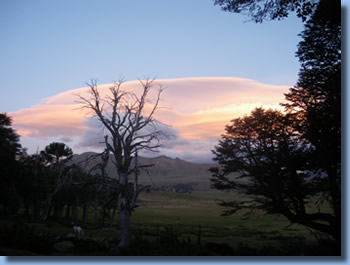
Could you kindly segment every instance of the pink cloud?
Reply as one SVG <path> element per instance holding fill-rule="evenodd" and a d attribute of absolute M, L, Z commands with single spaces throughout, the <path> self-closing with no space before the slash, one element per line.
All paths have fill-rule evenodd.
<path fill-rule="evenodd" d="M 167 88 L 162 95 L 161 105 L 167 108 L 158 110 L 156 118 L 176 129 L 182 139 L 186 139 L 203 141 L 217 139 L 224 130 L 224 126 L 232 119 L 250 112 L 255 107 L 264 106 L 277 108 L 284 99 L 283 93 L 288 92 L 288 86 L 278 86 L 262 84 L 252 80 L 227 77 L 229 78 L 188 78 L 156 80 L 155 86 L 161 85 Z M 89 87 L 84 87 L 67 91 L 47 99 L 44 104 L 10 113 L 13 118 L 14 126 L 22 136 L 28 136 L 37 138 L 71 136 L 81 136 L 87 131 L 88 127 L 85 123 L 89 115 L 79 108 L 77 94 L 88 96 Z M 127 90 L 140 90 L 139 80 L 124 83 L 123 88 Z M 111 84 L 99 85 L 102 96 L 106 94 Z"/>
<path fill-rule="evenodd" d="M 75 105 L 37 105 L 39 106 L 34 106 L 28 109 L 24 109 L 10 114 L 13 118 L 14 126 L 19 134 L 23 136 L 40 137 L 38 138 L 53 136 L 72 136 L 81 135 L 83 131 L 88 128 L 83 123 L 85 119 L 85 115 L 77 110 Z"/>

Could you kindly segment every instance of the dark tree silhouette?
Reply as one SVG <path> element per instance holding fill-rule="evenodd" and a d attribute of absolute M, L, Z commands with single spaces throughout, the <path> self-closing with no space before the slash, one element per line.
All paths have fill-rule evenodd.
<path fill-rule="evenodd" d="M 44 151 L 42 151 L 42 154 L 49 163 L 51 163 L 56 164 L 60 162 L 60 160 L 66 160 L 72 158 L 73 153 L 71 149 L 66 145 L 63 143 L 54 142 L 46 146 Z"/>
<path fill-rule="evenodd" d="M 90 89 L 90 99 L 79 95 L 79 103 L 85 108 L 89 109 L 97 116 L 99 120 L 110 135 L 111 141 L 106 141 L 107 149 L 114 155 L 113 161 L 118 173 L 118 193 L 117 206 L 119 218 L 120 232 L 120 239 L 118 247 L 122 247 L 126 246 L 130 243 L 131 235 L 131 226 L 130 219 L 131 213 L 136 206 L 136 200 L 140 192 L 146 188 L 138 186 L 137 162 L 132 163 L 132 159 L 136 159 L 138 150 L 156 151 L 160 144 L 160 137 L 165 134 L 158 127 L 159 123 L 154 118 L 154 114 L 159 107 L 160 97 L 163 89 L 160 85 L 155 97 L 152 101 L 149 94 L 152 90 L 154 80 L 147 80 L 145 81 L 140 81 L 142 88 L 141 94 L 138 95 L 131 91 L 122 90 L 122 82 L 115 83 L 109 90 L 110 94 L 101 98 L 96 82 L 89 83 Z M 130 186 L 129 179 L 133 175 L 133 185 Z"/>
<path fill-rule="evenodd" d="M 216 0 L 215 4 L 222 6 L 223 10 L 236 13 L 244 13 L 248 15 L 256 22 L 261 22 L 265 19 L 278 19 L 288 16 L 289 12 L 296 11 L 305 23 L 305 29 L 300 35 L 303 40 L 299 43 L 296 55 L 301 63 L 301 68 L 297 84 L 285 95 L 288 103 L 284 105 L 286 109 L 296 120 L 292 128 L 299 132 L 301 138 L 309 142 L 312 147 L 309 158 L 310 169 L 319 171 L 324 177 L 319 179 L 319 185 L 323 191 L 323 197 L 330 202 L 333 207 L 332 233 L 336 239 L 340 240 L 341 222 L 341 121 L 341 0 L 326 0 L 310 1 L 306 0 L 284 1 Z"/>
<path fill-rule="evenodd" d="M 226 215 L 232 214 L 241 209 L 262 210 L 269 214 L 281 214 L 294 223 L 298 223 L 333 236 L 334 238 L 339 239 L 339 229 L 336 225 L 336 219 L 334 215 L 317 211 L 317 209 L 311 210 L 306 206 L 311 202 L 310 198 L 315 198 L 327 190 L 319 183 L 323 176 L 310 169 L 309 159 L 314 148 L 295 129 L 298 125 L 298 121 L 293 114 L 283 114 L 279 111 L 267 110 L 258 107 L 248 116 L 233 120 L 231 125 L 227 125 L 225 133 L 213 151 L 215 155 L 214 160 L 218 162 L 220 167 L 210 168 L 213 174 L 212 187 L 221 190 L 234 190 L 245 196 L 245 200 L 222 202 L 221 205 L 227 207 Z M 239 173 L 238 178 L 230 173 Z"/>
<path fill-rule="evenodd" d="M 5 113 L 0 113 L 0 211 L 8 213 L 15 213 L 19 206 L 19 196 L 15 184 L 16 177 L 18 173 L 19 168 L 19 164 L 17 160 L 16 161 L 16 156 L 22 152 L 20 143 L 19 142 L 19 137 L 12 127 L 12 119 Z"/>
<path fill-rule="evenodd" d="M 292 12 L 296 12 L 297 16 L 301 18 L 304 22 L 312 14 L 314 7 L 318 4 L 319 0 L 214 0 L 214 5 L 220 5 L 223 11 L 237 13 L 241 13 L 249 16 L 253 21 L 257 23 L 262 23 L 265 19 L 276 20 L 280 20 L 286 18 Z"/>
<path fill-rule="evenodd" d="M 50 187 L 51 175 L 49 171 L 49 168 L 45 166 L 46 160 L 39 154 L 35 154 L 29 155 L 22 156 L 20 161 L 22 166 L 21 174 L 19 174 L 19 180 L 17 184 L 18 189 L 25 209 L 25 215 L 37 219 L 42 218 L 41 213 L 42 209 L 42 205 L 46 203 L 46 200 L 48 192 L 48 188 Z"/>
<path fill-rule="evenodd" d="M 11 159 L 15 159 L 15 155 L 20 153 L 21 147 L 20 143 L 19 142 L 19 137 L 12 127 L 12 119 L 5 113 L 0 113 L 0 160 L 2 161 L 5 159 L 9 158 Z"/>
<path fill-rule="evenodd" d="M 296 86 L 290 89 L 289 93 L 286 94 L 286 98 L 289 102 L 285 105 L 288 111 L 296 112 L 303 119 L 299 131 L 315 148 L 312 159 L 314 167 L 319 169 L 325 172 L 327 176 L 324 180 L 324 184 L 328 187 L 326 193 L 333 207 L 339 229 L 341 225 L 341 121 L 341 8 L 341 4 L 340 0 L 322 0 L 319 5 L 315 13 L 305 26 L 305 30 L 300 34 L 303 39 L 299 44 L 297 54 L 301 63 L 301 69 L 299 73 L 299 79 Z"/>
<path fill-rule="evenodd" d="M 72 158 L 73 153 L 71 149 L 63 143 L 54 142 L 46 146 L 44 151 L 41 151 L 39 158 L 42 162 L 41 167 L 45 167 L 41 170 L 44 170 L 46 175 L 50 180 L 48 183 L 46 199 L 46 206 L 42 218 L 43 221 L 46 221 L 49 215 L 52 204 L 53 199 L 56 194 L 64 187 L 64 185 L 71 181 L 71 167 L 67 165 L 67 161 Z"/>

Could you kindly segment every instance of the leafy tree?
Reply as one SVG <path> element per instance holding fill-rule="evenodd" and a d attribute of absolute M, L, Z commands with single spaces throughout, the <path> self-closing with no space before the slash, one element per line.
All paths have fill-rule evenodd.
<path fill-rule="evenodd" d="M 309 168 L 317 171 L 324 176 L 318 179 L 319 191 L 323 191 L 323 197 L 331 203 L 334 211 L 332 215 L 333 233 L 335 238 L 340 239 L 341 215 L 341 114 L 341 0 L 299 1 L 284 1 L 216 0 L 215 4 L 221 5 L 225 11 L 248 14 L 256 22 L 262 22 L 265 18 L 279 19 L 287 16 L 290 11 L 296 11 L 305 23 L 305 29 L 300 35 L 302 39 L 298 46 L 297 56 L 301 63 L 301 67 L 297 84 L 285 95 L 288 103 L 283 104 L 288 112 L 295 117 L 296 121 L 292 128 L 299 133 L 301 138 L 309 142 L 312 147 L 309 158 Z"/>
<path fill-rule="evenodd" d="M 45 150 L 40 152 L 40 156 L 43 162 L 41 165 L 44 169 L 46 176 L 49 180 L 47 188 L 46 205 L 42 218 L 45 222 L 49 215 L 52 204 L 53 199 L 56 194 L 64 187 L 64 185 L 71 181 L 71 167 L 66 164 L 68 160 L 72 157 L 73 153 L 71 149 L 63 143 L 54 142 L 45 147 Z"/>
<path fill-rule="evenodd" d="M 218 162 L 220 167 L 210 168 L 213 174 L 212 187 L 221 190 L 234 190 L 245 196 L 246 200 L 240 201 L 222 202 L 221 205 L 229 208 L 224 214 L 232 214 L 241 209 L 262 210 L 269 214 L 281 214 L 294 223 L 298 223 L 329 234 L 339 240 L 339 227 L 335 225 L 336 220 L 334 215 L 310 210 L 307 206 L 311 203 L 311 199 L 321 194 L 325 191 L 320 182 L 323 176 L 316 171 L 311 170 L 309 160 L 314 148 L 295 129 L 298 125 L 298 121 L 293 114 L 283 114 L 278 111 L 257 108 L 248 116 L 233 120 L 231 125 L 225 127 L 226 132 L 213 151 L 215 155 L 214 160 Z M 238 178 L 230 173 L 239 173 Z"/>
<path fill-rule="evenodd" d="M 267 19 L 276 20 L 280 20 L 286 18 L 292 12 L 296 12 L 297 16 L 301 18 L 304 22 L 311 15 L 315 7 L 320 0 L 214 0 L 214 5 L 220 5 L 223 11 L 237 13 L 241 13 L 249 16 L 253 21 L 257 23 L 261 23 Z"/>
<path fill-rule="evenodd" d="M 301 67 L 297 84 L 286 94 L 286 98 L 289 102 L 285 105 L 288 111 L 298 113 L 303 122 L 298 129 L 305 139 L 311 142 L 315 148 L 312 159 L 315 168 L 317 168 L 325 172 L 327 177 L 323 181 L 327 188 L 326 196 L 332 204 L 337 221 L 337 226 L 340 227 L 341 221 L 341 194 L 340 190 L 341 180 L 341 22 L 340 18 L 341 6 L 340 0 L 331 1 L 323 0 L 310 20 L 305 24 L 305 28 L 301 35 L 303 40 L 299 43 L 297 54 L 301 63 Z"/>
<path fill-rule="evenodd" d="M 20 160 L 22 168 L 18 177 L 19 180 L 17 184 L 18 189 L 25 209 L 25 214 L 33 217 L 39 220 L 41 209 L 41 205 L 46 202 L 47 195 L 51 180 L 49 176 L 49 168 L 45 166 L 46 162 L 42 155 L 38 154 L 31 155 L 22 156 Z"/>
<path fill-rule="evenodd" d="M 22 150 L 19 141 L 19 137 L 12 127 L 12 119 L 5 113 L 0 113 L 0 210 L 4 211 L 8 213 L 14 213 L 18 207 L 20 201 L 17 190 L 15 186 L 19 168 L 19 163 L 16 159 L 16 156 L 21 154 Z"/>
<path fill-rule="evenodd" d="M 57 191 L 53 198 L 53 204 L 56 218 L 62 219 L 63 209 L 65 205 L 70 206 L 71 212 L 71 222 L 75 224 L 79 223 L 78 210 L 80 206 L 84 206 L 83 218 L 81 219 L 86 221 L 87 217 L 87 211 L 89 203 L 94 196 L 94 191 L 91 185 L 88 185 L 88 183 L 93 182 L 92 176 L 85 172 L 83 168 L 76 164 L 72 164 L 66 167 L 69 171 L 66 173 L 68 176 L 68 180 L 65 181 L 61 189 Z"/>
<path fill-rule="evenodd" d="M 145 81 L 140 81 L 142 88 L 140 95 L 130 91 L 122 90 L 122 82 L 115 83 L 109 90 L 110 94 L 101 98 L 96 82 L 89 83 L 90 89 L 90 98 L 84 97 L 78 94 L 82 106 L 92 111 L 98 118 L 101 123 L 107 131 L 112 141 L 108 141 L 105 137 L 106 149 L 114 155 L 114 164 L 118 173 L 118 182 L 117 186 L 118 192 L 117 205 L 120 229 L 120 239 L 118 247 L 123 247 L 129 245 L 131 237 L 131 226 L 130 219 L 131 213 L 136 207 L 137 195 L 147 187 L 141 187 L 138 183 L 138 176 L 137 153 L 140 150 L 155 151 L 160 146 L 160 137 L 165 134 L 158 127 L 159 123 L 154 118 L 154 114 L 158 108 L 160 100 L 160 96 L 163 90 L 161 86 L 155 94 L 155 98 L 151 100 L 149 95 L 153 85 L 153 80 L 147 80 Z M 129 178 L 133 178 L 133 182 L 129 183 Z"/>
<path fill-rule="evenodd" d="M 12 119 L 5 113 L 0 113 L 0 160 L 3 161 L 3 159 L 10 159 L 14 160 L 17 153 L 18 154 L 19 154 L 21 150 L 21 146 L 19 142 L 19 137 L 15 131 L 11 128 L 12 124 Z"/>
<path fill-rule="evenodd" d="M 46 146 L 44 151 L 42 151 L 42 155 L 44 156 L 48 163 L 51 163 L 56 164 L 61 160 L 66 160 L 71 158 L 73 154 L 72 150 L 67 146 L 63 143 L 54 142 Z"/>

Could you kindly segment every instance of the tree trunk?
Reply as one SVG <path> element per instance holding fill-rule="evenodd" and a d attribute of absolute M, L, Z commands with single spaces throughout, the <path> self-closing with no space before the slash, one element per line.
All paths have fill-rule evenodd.
<path fill-rule="evenodd" d="M 339 187 L 337 183 L 338 172 L 337 171 L 337 167 L 336 165 L 332 165 L 325 171 L 327 171 L 330 190 L 332 200 L 331 202 L 333 207 L 334 213 L 336 220 L 336 222 L 333 227 L 334 232 L 334 236 L 339 243 L 341 240 L 341 192 Z"/>
<path fill-rule="evenodd" d="M 75 200 L 72 207 L 72 217 L 71 215 L 72 221 L 71 219 L 72 224 L 73 224 L 77 225 L 79 222 L 78 216 L 79 206 L 79 195 Z"/>
<path fill-rule="evenodd" d="M 46 221 L 49 216 L 52 204 L 52 197 L 54 196 L 49 195 L 47 199 L 47 201 L 46 205 L 42 219 L 42 221 Z"/>
<path fill-rule="evenodd" d="M 110 226 L 112 227 L 114 223 L 115 214 L 116 210 L 116 207 L 114 207 L 113 210 L 110 222 Z"/>
<path fill-rule="evenodd" d="M 77 224 L 76 214 L 77 208 L 76 204 L 75 202 L 72 206 L 71 215 L 71 223 L 75 225 Z"/>
<path fill-rule="evenodd" d="M 79 217 L 78 213 L 79 213 L 80 202 L 80 198 L 81 197 L 77 196 L 76 203 L 76 209 L 75 216 L 75 220 L 78 225 L 79 222 Z"/>
<path fill-rule="evenodd" d="M 71 206 L 72 205 L 68 204 L 66 210 L 65 219 L 69 220 L 70 214 Z"/>
<path fill-rule="evenodd" d="M 55 207 L 54 205 L 54 218 L 56 222 L 59 218 L 59 213 L 60 207 L 56 205 Z"/>
<path fill-rule="evenodd" d="M 102 207 L 102 227 L 104 227 L 106 212 L 105 207 Z"/>
<path fill-rule="evenodd" d="M 98 225 L 98 208 L 96 204 L 95 203 L 94 210 L 94 224 L 97 225 Z"/>
<path fill-rule="evenodd" d="M 121 172 L 120 177 L 120 189 L 118 197 L 118 202 L 117 202 L 119 218 L 120 234 L 120 241 L 118 247 L 124 247 L 129 245 L 131 238 L 131 234 L 130 213 L 130 208 L 128 196 L 127 184 L 128 178 L 127 179 L 127 174 L 122 174 Z"/>
<path fill-rule="evenodd" d="M 124 247 L 129 245 L 131 238 L 131 234 L 130 215 L 129 210 L 125 208 L 121 208 L 119 211 L 119 215 L 120 235 L 120 241 L 118 247 Z"/>
<path fill-rule="evenodd" d="M 87 216 L 88 209 L 88 205 L 85 205 L 83 208 L 82 220 L 82 224 L 86 225 L 87 221 L 87 218 L 88 214 Z"/>
<path fill-rule="evenodd" d="M 65 206 L 61 206 L 59 209 L 58 214 L 58 221 L 61 222 L 62 221 L 63 211 L 63 207 Z"/>
<path fill-rule="evenodd" d="M 35 219 L 39 219 L 40 215 L 40 208 L 37 201 L 36 201 L 33 206 L 33 216 Z"/>

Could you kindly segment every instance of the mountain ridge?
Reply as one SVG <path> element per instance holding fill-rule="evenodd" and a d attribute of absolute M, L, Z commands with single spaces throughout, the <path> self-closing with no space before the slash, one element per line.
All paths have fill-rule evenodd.
<path fill-rule="evenodd" d="M 216 166 L 216 164 L 195 163 L 177 158 L 171 158 L 164 155 L 156 157 L 145 157 L 139 156 L 138 161 L 139 165 L 154 165 L 148 169 L 148 173 L 144 170 L 140 170 L 139 183 L 143 185 L 149 185 L 156 190 L 166 190 L 171 191 L 182 190 L 195 191 L 193 190 L 204 191 L 209 190 L 211 185 L 210 181 L 211 175 L 209 171 L 210 167 Z M 98 157 L 98 153 L 90 152 L 85 152 L 81 154 L 75 154 L 72 159 L 72 162 L 81 165 L 87 172 L 95 166 L 102 161 L 100 157 Z M 107 173 L 109 177 L 117 177 L 116 169 L 112 163 L 113 155 L 111 155 L 107 167 Z M 101 173 L 96 170 L 95 173 Z"/>

